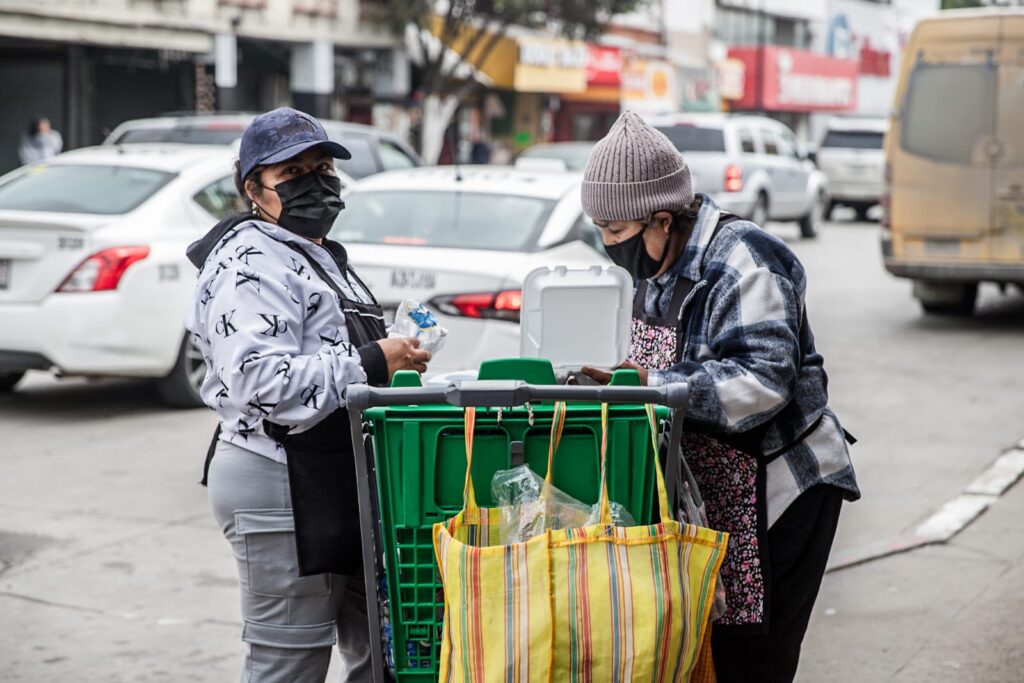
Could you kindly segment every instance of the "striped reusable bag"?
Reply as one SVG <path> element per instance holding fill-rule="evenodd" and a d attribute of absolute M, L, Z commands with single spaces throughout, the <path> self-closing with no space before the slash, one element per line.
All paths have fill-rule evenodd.
<path fill-rule="evenodd" d="M 467 465 L 464 508 L 456 517 L 434 526 L 434 544 L 445 594 L 445 611 L 439 680 L 479 683 L 496 681 L 688 681 L 706 631 L 717 573 L 726 550 L 727 534 L 691 525 L 683 525 L 672 519 L 656 449 L 653 408 L 648 407 L 658 494 L 661 523 L 627 528 L 612 526 L 606 482 L 607 406 L 602 406 L 600 523 L 588 527 L 548 531 L 522 543 L 502 544 L 499 536 L 500 510 L 477 507 L 470 477 L 475 411 L 470 407 L 465 414 Z M 548 464 L 557 444 L 554 424 Z"/>

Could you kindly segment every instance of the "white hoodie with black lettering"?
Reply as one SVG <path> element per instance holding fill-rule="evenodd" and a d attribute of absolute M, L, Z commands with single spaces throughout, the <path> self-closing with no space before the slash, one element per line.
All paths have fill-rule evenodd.
<path fill-rule="evenodd" d="M 343 247 L 335 243 L 323 247 L 269 223 L 239 216 L 226 219 L 189 248 L 189 258 L 200 268 L 196 294 L 184 321 L 205 359 L 207 372 L 200 392 L 205 403 L 217 412 L 221 425 L 221 439 L 282 463 L 286 461 L 285 450 L 264 432 L 263 420 L 291 428 L 292 434 L 308 430 L 332 412 L 344 406 L 343 391 L 349 383 L 384 384 L 387 374 L 383 352 L 375 342 L 358 349 L 350 344 L 344 315 L 338 295 L 287 242 L 300 247 L 332 277 L 347 299 L 372 304 L 372 295 L 350 276 Z"/>

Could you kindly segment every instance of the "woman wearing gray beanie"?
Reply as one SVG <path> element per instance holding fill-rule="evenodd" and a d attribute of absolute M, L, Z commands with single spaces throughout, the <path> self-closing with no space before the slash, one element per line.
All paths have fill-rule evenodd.
<path fill-rule="evenodd" d="M 780 241 L 750 222 L 724 213 L 707 194 L 694 194 L 688 166 L 667 137 L 627 111 L 595 148 L 583 175 L 582 208 L 599 225 L 609 258 L 632 273 L 635 283 L 632 350 L 627 366 L 638 368 L 642 381 L 651 385 L 687 381 L 690 393 L 682 447 L 705 498 L 710 526 L 730 533 L 729 548 L 721 572 L 728 608 L 712 629 L 712 653 L 719 682 L 790 682 L 796 674 L 800 648 L 828 559 L 843 499 L 854 501 L 860 496 L 846 443 L 851 439 L 827 405 L 827 377 L 808 322 L 804 301 L 805 273 L 796 256 Z M 583 372 L 601 383 L 610 379 L 606 372 L 586 367 Z"/>

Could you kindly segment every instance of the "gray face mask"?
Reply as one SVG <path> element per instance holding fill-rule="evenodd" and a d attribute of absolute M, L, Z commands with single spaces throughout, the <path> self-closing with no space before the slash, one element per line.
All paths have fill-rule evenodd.
<path fill-rule="evenodd" d="M 335 176 L 311 172 L 283 182 L 272 188 L 265 188 L 278 193 L 282 208 L 280 216 L 276 218 L 278 225 L 300 236 L 310 239 L 321 239 L 329 233 L 338 215 L 345 205 L 340 197 L 341 181 Z"/>

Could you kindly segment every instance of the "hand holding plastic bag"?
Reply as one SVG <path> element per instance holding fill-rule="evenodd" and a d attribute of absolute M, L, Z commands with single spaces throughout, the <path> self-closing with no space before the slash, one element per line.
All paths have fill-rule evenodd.
<path fill-rule="evenodd" d="M 394 322 L 388 334 L 388 338 L 403 337 L 414 337 L 420 341 L 420 348 L 424 349 L 433 354 L 440 350 L 448 333 L 446 329 L 440 326 L 432 313 L 421 303 L 407 299 L 402 301 L 397 310 Z"/>

